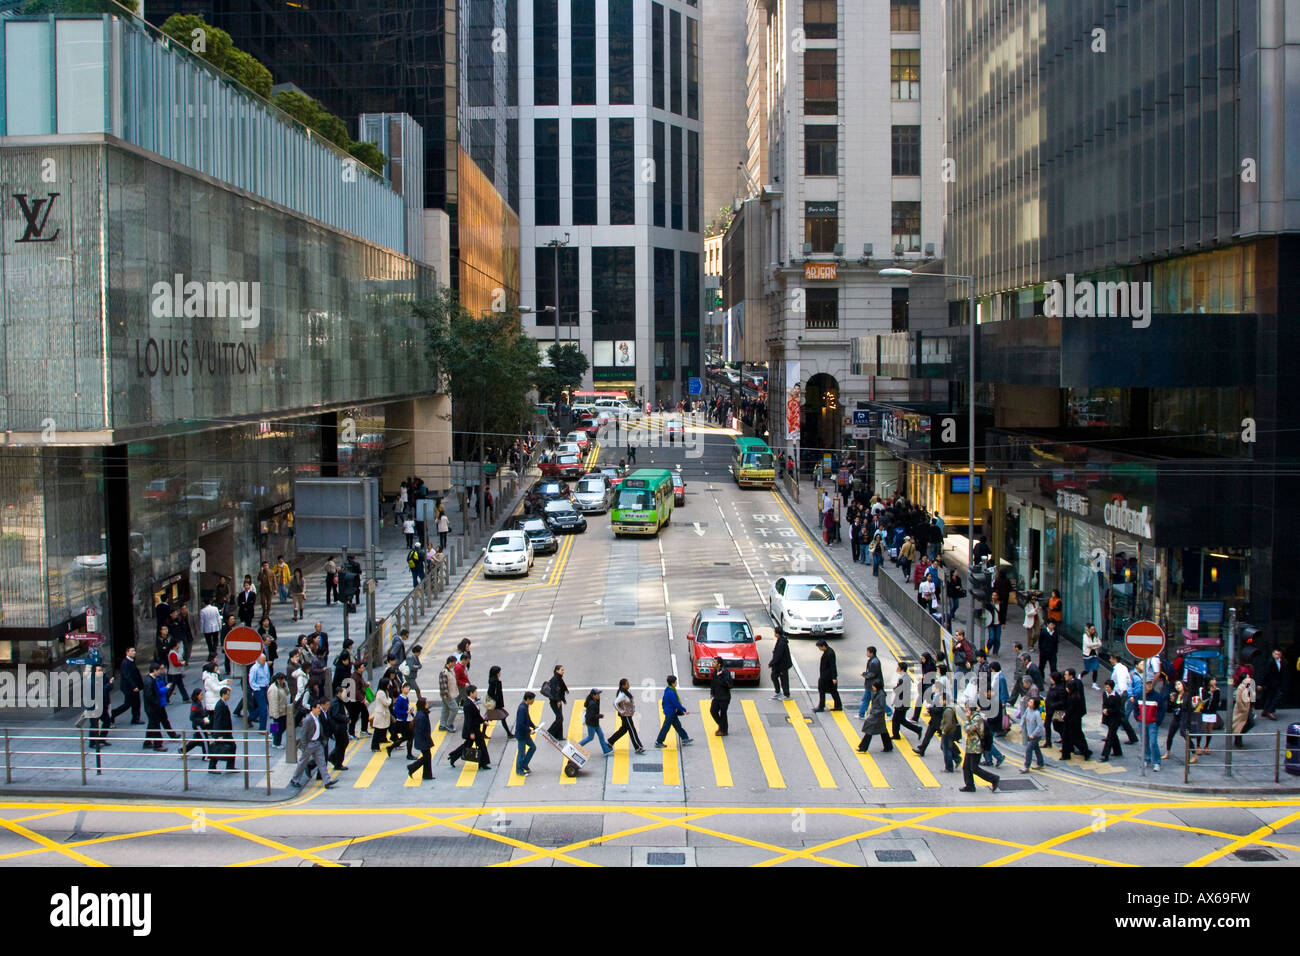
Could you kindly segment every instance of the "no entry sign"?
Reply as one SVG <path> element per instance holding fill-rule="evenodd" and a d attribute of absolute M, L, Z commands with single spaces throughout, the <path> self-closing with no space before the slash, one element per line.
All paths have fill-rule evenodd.
<path fill-rule="evenodd" d="M 1157 623 L 1147 620 L 1135 621 L 1128 627 L 1125 633 L 1125 647 L 1136 659 L 1144 659 L 1155 657 L 1164 649 L 1166 641 L 1165 635 L 1162 629 Z"/>
<path fill-rule="evenodd" d="M 260 636 L 257 631 L 250 627 L 242 626 L 233 629 L 227 634 L 223 645 L 225 653 L 233 663 L 247 666 L 256 662 L 258 657 L 263 651 L 263 644 Z"/>

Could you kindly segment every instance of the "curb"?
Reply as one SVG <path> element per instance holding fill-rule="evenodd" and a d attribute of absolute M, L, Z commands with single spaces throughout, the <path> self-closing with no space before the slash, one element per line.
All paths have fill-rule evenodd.
<path fill-rule="evenodd" d="M 1251 784 L 1232 787 L 1175 784 L 1173 789 L 1167 784 L 1155 782 L 1151 777 L 1144 778 L 1139 776 L 1132 779 L 1126 779 L 1122 781 L 1123 786 L 1143 789 L 1173 796 L 1184 794 L 1229 795 L 1270 795 L 1289 796 L 1300 795 L 1300 786 L 1287 786 L 1281 783 L 1270 786 Z M 1068 776 L 1080 785 L 1085 786 L 1097 779 L 1074 771 L 1057 766 L 1052 768 L 1057 772 Z"/>
<path fill-rule="evenodd" d="M 156 791 L 127 791 L 98 789 L 92 787 L 73 789 L 64 788 L 36 789 L 27 787 L 17 788 L 0 785 L 0 796 L 39 799 L 45 798 L 71 801 L 86 800 L 111 800 L 161 802 L 182 801 L 261 806 L 285 802 L 302 794 L 296 789 L 281 796 L 275 794 L 273 785 L 273 794 L 257 800 L 204 796 L 195 792 L 160 793 Z"/>

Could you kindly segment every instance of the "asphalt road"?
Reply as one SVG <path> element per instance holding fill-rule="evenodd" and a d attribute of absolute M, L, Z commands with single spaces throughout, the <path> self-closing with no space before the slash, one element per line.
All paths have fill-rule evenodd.
<path fill-rule="evenodd" d="M 527 779 L 513 773 L 515 746 L 496 725 L 490 770 L 448 764 L 444 756 L 458 741 L 435 735 L 434 782 L 407 778 L 403 755 L 372 754 L 368 738 L 352 744 L 339 785 L 325 792 L 317 782 L 285 805 L 249 807 L 218 803 L 31 800 L 0 803 L 0 863 L 118 864 L 163 861 L 179 846 L 190 864 L 613 864 L 713 865 L 1172 864 L 1292 863 L 1300 858 L 1300 799 L 1249 800 L 1196 797 L 1125 787 L 1122 771 L 1093 762 L 1084 775 L 1049 768 L 1026 776 L 1014 772 L 1020 747 L 1010 742 L 1003 780 L 1019 790 L 959 793 L 960 774 L 944 774 L 937 745 L 922 759 L 911 753 L 911 735 L 891 753 L 856 754 L 865 646 L 876 644 L 888 679 L 899 656 L 914 656 L 854 589 L 843 581 L 775 492 L 739 489 L 728 472 L 730 433 L 699 428 L 683 446 L 662 447 L 654 430 L 638 452 L 638 465 L 682 466 L 688 499 L 657 538 L 613 538 L 607 516 L 589 516 L 586 534 L 564 537 L 556 556 L 540 557 L 527 579 L 486 580 L 477 571 L 423 636 L 423 686 L 435 698 L 437 667 L 462 637 L 473 640 L 472 680 L 485 689 L 489 665 L 501 665 L 511 720 L 524 688 L 537 688 L 559 662 L 571 691 L 565 716 L 570 740 L 582 736 L 582 699 L 592 687 L 602 688 L 605 733 L 616 728 L 613 689 L 626 676 L 635 689 L 645 755 L 632 754 L 625 739 L 609 759 L 591 742 L 591 762 L 576 779 L 564 776 L 561 756 L 541 742 Z M 765 666 L 773 642 L 765 601 L 770 581 L 793 570 L 822 575 L 841 598 L 847 634 L 835 640 L 845 712 L 811 715 L 819 656 L 812 639 L 793 638 L 792 702 L 773 701 L 766 667 L 760 686 L 735 688 L 729 737 L 714 737 L 705 687 L 691 687 L 685 633 L 699 608 L 722 605 L 744 612 L 760 632 L 759 655 Z M 693 746 L 655 749 L 660 697 L 668 673 L 678 674 Z M 602 463 L 626 453 L 622 443 L 596 448 Z M 538 698 L 535 721 L 543 727 L 551 720 Z"/>

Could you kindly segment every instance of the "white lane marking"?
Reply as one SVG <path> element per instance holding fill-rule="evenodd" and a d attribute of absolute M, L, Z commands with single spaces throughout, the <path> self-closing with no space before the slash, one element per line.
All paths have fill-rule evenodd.
<path fill-rule="evenodd" d="M 664 602 L 667 606 L 669 602 L 668 590 L 666 580 L 662 580 L 661 583 L 663 589 L 664 597 Z"/>
<path fill-rule="evenodd" d="M 658 548 L 658 550 L 662 557 L 664 552 L 661 538 L 656 537 L 656 541 Z"/>
<path fill-rule="evenodd" d="M 671 613 L 666 613 L 665 616 L 669 642 L 673 640 L 673 631 L 671 619 Z"/>
<path fill-rule="evenodd" d="M 701 526 L 699 522 L 694 522 L 693 525 L 695 532 L 698 536 L 703 536 L 707 533 Z"/>
<path fill-rule="evenodd" d="M 501 606 L 496 608 L 492 608 L 484 609 L 483 613 L 489 617 L 496 613 L 506 610 L 506 609 L 515 596 L 513 592 L 506 595 Z"/>
<path fill-rule="evenodd" d="M 545 643 L 548 637 L 554 619 L 554 615 L 552 613 L 548 618 L 547 624 L 541 639 L 541 643 Z"/>
<path fill-rule="evenodd" d="M 532 689 L 534 686 L 542 655 L 542 650 L 539 648 L 529 679 L 528 686 L 523 690 Z"/>
<path fill-rule="evenodd" d="M 724 596 L 722 592 L 714 592 L 713 596 L 718 608 L 725 608 Z"/>
<path fill-rule="evenodd" d="M 672 673 L 680 678 L 680 675 L 677 660 L 675 653 L 672 653 L 670 657 L 672 665 Z"/>
<path fill-rule="evenodd" d="M 791 660 L 800 682 L 804 691 L 810 694 L 814 688 L 810 687 L 796 659 L 792 655 Z"/>
<path fill-rule="evenodd" d="M 728 534 L 734 538 L 734 534 L 729 523 L 724 520 L 724 526 L 726 527 Z"/>

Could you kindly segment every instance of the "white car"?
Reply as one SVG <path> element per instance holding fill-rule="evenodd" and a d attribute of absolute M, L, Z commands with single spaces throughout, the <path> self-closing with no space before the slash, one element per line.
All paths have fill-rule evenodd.
<path fill-rule="evenodd" d="M 556 456 L 572 455 L 583 456 L 583 449 L 575 442 L 571 441 L 565 441 L 558 444 L 555 452 Z"/>
<path fill-rule="evenodd" d="M 844 615 L 836 596 L 821 577 L 800 575 L 779 578 L 772 584 L 769 594 L 769 612 L 774 628 L 787 635 L 844 635 Z"/>
<path fill-rule="evenodd" d="M 530 539 L 523 530 L 507 530 L 494 534 L 484 552 L 483 572 L 485 576 L 521 574 L 525 576 L 534 564 L 534 552 Z"/>
<path fill-rule="evenodd" d="M 662 427 L 662 432 L 665 439 L 670 443 L 677 441 L 684 441 L 684 427 L 681 418 L 671 418 L 665 420 Z"/>

